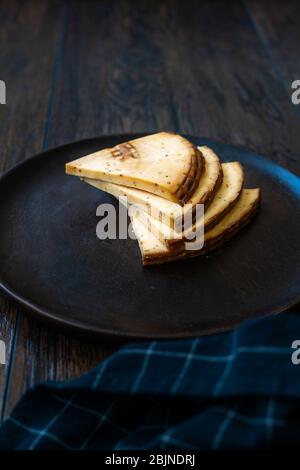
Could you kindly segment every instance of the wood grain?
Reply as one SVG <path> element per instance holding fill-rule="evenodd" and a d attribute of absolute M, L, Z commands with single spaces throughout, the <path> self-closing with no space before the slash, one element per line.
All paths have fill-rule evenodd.
<path fill-rule="evenodd" d="M 248 147 L 264 154 L 297 171 L 299 166 L 293 163 L 299 152 L 299 125 L 298 116 L 284 87 L 271 66 L 269 57 L 264 48 L 243 5 L 237 2 L 181 2 L 176 10 L 165 4 L 160 8 L 167 28 L 157 27 L 155 34 L 156 44 L 169 45 L 162 48 L 167 80 L 172 90 L 174 108 L 182 131 Z"/>
<path fill-rule="evenodd" d="M 148 22 L 147 17 L 152 9 L 152 2 L 104 2 L 91 3 L 89 8 L 85 8 L 84 3 L 72 2 L 69 8 L 64 47 L 62 53 L 62 65 L 58 79 L 56 96 L 53 103 L 53 118 L 49 136 L 51 144 L 55 146 L 77 139 L 111 133 L 155 131 L 160 128 L 174 128 L 171 95 L 163 76 L 164 68 L 159 47 L 153 43 L 152 29 L 160 26 Z"/>
<path fill-rule="evenodd" d="M 300 38 L 299 23 L 300 6 L 298 0 L 288 0 L 280 3 L 280 8 L 276 8 L 273 1 L 246 0 L 245 4 L 254 27 L 270 58 L 274 69 L 278 75 L 287 91 L 289 97 L 291 93 L 291 84 L 293 80 L 300 79 L 300 71 L 299 50 L 298 46 Z"/>
<path fill-rule="evenodd" d="M 34 383 L 44 380 L 61 380 L 77 376 L 95 366 L 103 357 L 111 352 L 112 348 L 75 338 L 70 335 L 59 334 L 22 314 L 14 335 L 15 339 L 11 360 L 10 375 L 6 377 L 5 400 L 3 407 L 3 417 L 9 413 L 21 394 Z M 39 131 L 39 142 L 40 148 L 33 153 L 55 145 L 55 134 L 49 135 L 52 123 L 58 123 L 58 130 L 64 122 L 68 139 L 68 125 L 70 121 L 68 109 L 65 115 L 60 105 L 66 98 L 63 86 L 64 81 L 69 79 L 64 74 L 60 75 L 61 69 L 68 74 L 70 70 L 68 61 L 63 63 L 66 67 L 61 68 L 65 37 L 66 20 L 70 10 L 66 7 L 67 3 L 58 2 L 57 9 L 49 11 L 45 14 L 48 26 L 52 34 L 52 38 L 47 38 L 44 45 L 47 50 L 49 42 L 53 46 L 52 53 L 51 65 L 48 75 L 48 81 L 44 82 L 45 115 L 34 118 L 43 125 Z M 68 16 L 69 34 L 77 36 L 76 27 L 73 31 L 72 19 Z M 46 50 L 41 50 L 36 55 L 37 62 L 45 54 Z M 72 97 L 77 91 L 77 82 L 71 80 L 73 89 Z M 53 110 L 54 101 L 58 103 L 57 114 Z M 73 59 L 77 58 L 77 50 L 72 48 Z M 77 110 L 75 114 L 77 123 L 81 121 L 78 117 L 80 115 Z M 81 10 L 83 4 L 77 3 L 77 7 Z M 56 86 L 57 81 L 61 86 L 57 91 Z M 44 66 L 42 72 L 47 72 Z M 76 134 L 70 137 L 76 139 Z M 88 34 L 87 28 L 83 33 Z M 42 2 L 47 6 L 49 2 Z M 69 102 L 73 102 L 71 96 Z M 91 116 L 88 111 L 87 116 Z"/>
<path fill-rule="evenodd" d="M 113 2 L 106 0 L 100 2 L 60 1 L 34 1 L 22 2 L 6 0 L 0 4 L 1 27 L 0 32 L 1 55 L 0 60 L 1 79 L 7 81 L 8 105 L 0 107 L 0 138 L 1 148 L 0 171 L 45 148 L 58 146 L 71 141 L 103 134 L 127 132 L 152 132 L 160 129 L 173 130 L 212 138 L 256 150 L 298 172 L 300 140 L 298 112 L 292 104 L 285 81 L 298 72 L 294 45 L 298 42 L 300 15 L 296 2 L 286 2 L 281 9 L 255 2 L 184 1 L 174 0 L 153 3 L 149 0 Z M 4 395 L 3 414 L 7 415 L 21 394 L 29 386 L 43 379 L 65 379 L 77 376 L 89 369 L 114 349 L 99 342 L 92 342 L 54 331 L 21 313 L 16 328 L 16 309 L 4 297 L 0 304 L 1 318 L 1 334 L 8 344 L 9 360 L 7 367 L 0 368 L 0 397 Z"/>
<path fill-rule="evenodd" d="M 1 48 L 0 63 L 1 79 L 6 82 L 7 92 L 7 104 L 0 107 L 0 117 L 1 123 L 0 132 L 1 152 L 0 171 L 4 170 L 40 151 L 43 147 L 44 129 L 47 118 L 49 98 L 52 79 L 52 73 L 60 26 L 60 1 L 47 2 L 41 1 L 25 2 L 4 0 L 0 4 L 0 16 L 1 20 L 0 39 Z"/>
<path fill-rule="evenodd" d="M 116 348 L 112 346 L 106 346 L 98 340 L 74 337 L 71 333 L 64 334 L 51 327 L 42 325 L 40 322 L 28 317 L 22 312 L 18 329 L 14 354 L 11 374 L 5 406 L 4 417 L 9 413 L 22 393 L 35 383 L 45 380 L 66 380 L 77 377 L 94 367 L 105 357 Z"/>
<path fill-rule="evenodd" d="M 12 306 L 7 297 L 0 295 L 0 340 L 4 341 L 6 350 L 6 365 L 0 364 L 0 410 L 2 411 L 7 395 L 7 389 L 6 385 L 8 382 L 11 370 L 12 356 L 13 355 L 14 337 L 16 330 L 17 313 L 15 308 Z"/>
<path fill-rule="evenodd" d="M 153 3 L 149 0 L 141 2 L 104 2 L 92 4 L 93 8 L 86 9 L 81 2 L 72 3 L 68 13 L 67 30 L 62 59 L 63 66 L 62 76 L 57 85 L 57 93 L 64 98 L 54 100 L 53 109 L 54 120 L 50 132 L 52 145 L 59 145 L 72 140 L 106 133 L 138 131 L 154 131 L 162 128 L 215 138 L 226 142 L 248 147 L 265 154 L 296 171 L 299 149 L 298 114 L 280 78 L 272 65 L 270 57 L 245 6 L 238 2 L 176 2 L 176 9 L 172 1 L 159 2 L 156 9 L 152 8 Z M 76 51 L 77 58 L 69 51 Z"/>
<path fill-rule="evenodd" d="M 44 128 L 48 110 L 49 92 L 51 85 L 51 76 L 59 31 L 59 2 L 30 2 L 26 3 L 14 0 L 10 1 L 6 0 L 0 3 L 0 16 L 1 20 L 0 39 L 1 48 L 0 63 L 1 79 L 5 81 L 7 90 L 7 105 L 0 105 L 0 142 L 1 148 L 0 171 L 8 169 L 16 163 L 25 159 L 43 148 Z M 2 403 L 7 398 L 12 361 L 14 354 L 14 340 L 17 333 L 16 329 L 18 310 L 1 295 L 0 306 L 0 337 L 6 342 L 7 356 L 7 367 L 0 366 L 0 408 L 3 412 Z M 48 17 L 53 17 L 53 25 L 49 24 Z"/>

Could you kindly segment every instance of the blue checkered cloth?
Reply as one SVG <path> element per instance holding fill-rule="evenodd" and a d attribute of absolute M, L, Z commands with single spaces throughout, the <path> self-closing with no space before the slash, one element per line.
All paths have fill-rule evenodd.
<path fill-rule="evenodd" d="M 286 313 L 244 323 L 232 332 L 189 340 L 158 341 L 129 344 L 104 361 L 96 368 L 79 379 L 62 383 L 42 383 L 27 392 L 0 430 L 0 449 L 94 449 L 117 450 L 154 449 L 167 450 L 190 449 L 230 449 L 296 447 L 300 442 L 300 365 L 293 364 L 292 355 L 295 362 L 299 362 L 300 356 L 292 346 L 295 340 L 300 339 L 300 317 L 291 313 Z"/>

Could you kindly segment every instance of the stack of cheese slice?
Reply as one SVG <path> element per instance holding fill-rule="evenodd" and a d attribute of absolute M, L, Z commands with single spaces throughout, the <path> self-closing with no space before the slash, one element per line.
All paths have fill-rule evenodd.
<path fill-rule="evenodd" d="M 110 149 L 102 150 L 67 164 L 66 173 L 78 176 L 89 184 L 118 198 L 121 202 L 124 197 L 131 206 L 129 212 L 134 232 L 139 243 L 144 265 L 163 263 L 201 254 L 217 247 L 232 236 L 251 219 L 260 203 L 260 189 L 243 189 L 244 175 L 242 166 L 237 162 L 221 163 L 217 155 L 209 148 L 205 146 L 197 148 L 187 140 L 179 135 L 163 132 L 130 141 Z M 202 244 L 198 247 L 197 233 L 203 233 Z M 198 214 L 199 203 L 204 210 Z"/>
<path fill-rule="evenodd" d="M 191 143 L 179 135 L 164 132 L 136 139 L 116 146 L 116 147 L 102 150 L 79 159 L 66 165 L 67 174 L 109 182 L 143 190 L 174 202 L 183 204 L 193 195 L 198 184 L 204 166 L 202 153 Z"/>

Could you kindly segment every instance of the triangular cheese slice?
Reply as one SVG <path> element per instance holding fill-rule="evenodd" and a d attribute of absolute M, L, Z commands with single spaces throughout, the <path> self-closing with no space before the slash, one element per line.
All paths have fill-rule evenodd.
<path fill-rule="evenodd" d="M 179 204 L 163 199 L 161 197 L 136 189 L 101 181 L 85 178 L 84 181 L 97 188 L 113 195 L 118 198 L 122 197 L 126 197 L 129 204 L 140 204 L 144 206 L 152 216 L 160 220 L 168 221 L 168 225 L 174 228 L 178 221 L 181 221 L 183 216 L 190 211 L 194 211 L 196 204 L 204 204 L 207 206 L 209 202 L 222 183 L 223 175 L 222 167 L 218 157 L 210 148 L 203 146 L 198 148 L 204 158 L 205 167 L 195 191 L 184 207 Z"/>
<path fill-rule="evenodd" d="M 198 185 L 203 167 L 203 158 L 201 152 L 191 143 L 180 135 L 164 132 L 156 134 L 136 139 L 120 144 L 113 148 L 104 149 L 66 164 L 66 172 L 71 175 L 105 181 L 129 187 L 137 188 L 159 196 L 163 198 L 183 205 L 193 194 Z"/>
<path fill-rule="evenodd" d="M 223 173 L 223 180 L 221 185 L 212 200 L 204 215 L 204 226 L 206 230 L 212 227 L 222 219 L 238 199 L 241 193 L 244 179 L 244 174 L 242 166 L 238 162 L 222 163 Z M 140 219 L 155 236 L 167 244 L 169 248 L 176 249 L 178 243 L 185 239 L 190 240 L 198 231 L 203 229 L 203 220 L 201 213 L 197 221 L 191 226 L 187 225 L 189 228 L 180 231 L 182 224 L 179 224 L 176 231 L 170 224 L 164 222 L 167 220 L 163 218 L 160 220 L 148 214 L 141 214 Z"/>
<path fill-rule="evenodd" d="M 260 200 L 260 189 L 244 189 L 238 201 L 224 218 L 204 235 L 204 246 L 199 250 L 185 250 L 185 244 L 175 253 L 169 249 L 167 245 L 155 237 L 140 220 L 138 216 L 131 216 L 132 227 L 137 238 L 140 248 L 144 265 L 155 264 L 161 264 L 166 262 L 173 261 L 183 258 L 196 256 L 202 254 L 219 246 L 233 236 L 237 232 L 250 220 L 257 210 Z"/>

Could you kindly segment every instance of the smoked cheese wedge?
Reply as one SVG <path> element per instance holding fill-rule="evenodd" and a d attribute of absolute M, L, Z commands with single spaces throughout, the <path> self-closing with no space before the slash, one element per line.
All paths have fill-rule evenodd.
<path fill-rule="evenodd" d="M 204 246 L 199 250 L 186 250 L 184 243 L 181 250 L 176 252 L 170 251 L 167 245 L 163 243 L 152 234 L 143 223 L 140 222 L 139 217 L 131 216 L 131 220 L 133 229 L 139 244 L 140 250 L 142 255 L 143 265 L 160 264 L 189 257 L 193 257 L 207 252 L 218 247 L 238 232 L 243 226 L 249 222 L 256 212 L 260 201 L 260 189 L 244 189 L 238 201 L 222 220 L 210 230 L 204 233 Z"/>
<path fill-rule="evenodd" d="M 211 228 L 219 222 L 233 206 L 237 202 L 242 190 L 244 179 L 244 174 L 243 169 L 239 162 L 230 162 L 222 164 L 223 174 L 223 179 L 222 183 L 205 212 L 204 217 L 204 227 L 206 231 Z M 182 224 L 179 225 L 176 230 L 171 226 L 166 223 L 164 217 L 160 220 L 145 213 L 140 215 L 140 219 L 154 235 L 167 245 L 171 249 L 177 249 L 177 245 L 184 240 L 191 240 L 199 230 L 203 230 L 203 217 L 201 212 L 197 221 L 192 225 L 186 224 L 187 229 L 182 229 Z"/>
<path fill-rule="evenodd" d="M 87 178 L 82 178 L 85 182 L 99 189 L 109 193 L 118 198 L 122 197 L 126 197 L 129 204 L 140 204 L 144 206 L 147 211 L 153 217 L 163 221 L 167 225 L 175 229 L 176 225 L 180 224 L 183 217 L 190 211 L 194 212 L 196 204 L 203 204 L 207 207 L 222 183 L 223 177 L 223 171 L 218 157 L 209 147 L 203 146 L 198 148 L 204 159 L 204 169 L 193 195 L 190 197 L 185 206 L 163 199 L 156 195 L 147 192 L 132 188 L 128 188 L 123 186 Z"/>
<path fill-rule="evenodd" d="M 198 187 L 199 180 L 204 166 L 204 160 L 200 151 L 190 142 L 180 135 L 166 132 L 162 132 L 129 141 L 110 148 L 104 149 L 66 164 L 66 174 L 113 183 L 149 192 L 167 200 L 175 202 L 182 205 L 190 199 Z"/>

